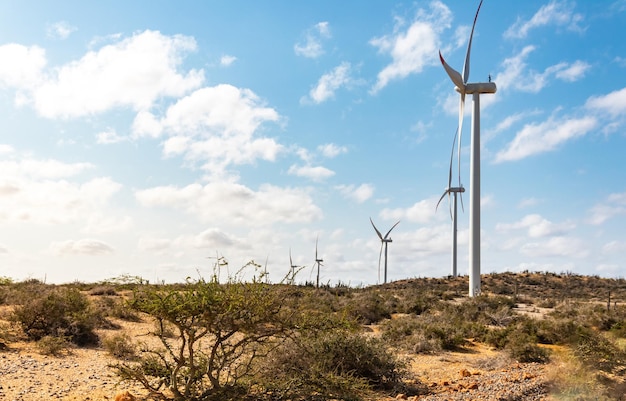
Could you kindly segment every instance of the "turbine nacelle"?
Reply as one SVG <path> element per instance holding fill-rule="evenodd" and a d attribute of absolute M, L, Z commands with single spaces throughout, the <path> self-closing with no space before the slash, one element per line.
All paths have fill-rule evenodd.
<path fill-rule="evenodd" d="M 483 94 L 483 93 L 487 94 L 491 94 L 496 93 L 497 89 L 495 82 L 486 82 L 484 83 L 469 83 L 465 85 L 464 91 L 457 86 L 455 88 L 456 91 L 461 94 L 472 94 L 476 93 Z"/>

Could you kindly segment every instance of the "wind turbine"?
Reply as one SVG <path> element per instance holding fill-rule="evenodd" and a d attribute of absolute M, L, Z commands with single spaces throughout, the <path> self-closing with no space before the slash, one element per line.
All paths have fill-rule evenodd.
<path fill-rule="evenodd" d="M 289 251 L 290 269 L 288 279 L 289 283 L 293 285 L 295 282 L 296 269 L 301 267 L 302 266 L 295 265 L 293 264 L 291 252 L 291 248 L 290 247 Z"/>
<path fill-rule="evenodd" d="M 320 268 L 320 266 L 322 266 L 323 259 L 319 258 L 318 255 L 318 237 L 316 237 L 315 256 L 315 262 L 314 266 L 317 265 L 316 287 L 317 288 L 319 288 Z"/>
<path fill-rule="evenodd" d="M 459 139 L 458 148 L 458 158 L 460 159 L 461 142 L 465 95 L 472 94 L 473 103 L 470 160 L 470 215 L 469 228 L 470 232 L 469 243 L 469 297 L 479 296 L 481 290 L 480 273 L 480 94 L 495 93 L 497 89 L 495 82 L 468 83 L 470 67 L 470 57 L 473 35 L 477 19 L 483 0 L 481 0 L 477 9 L 469 39 L 467 51 L 462 75 L 447 64 L 440 51 L 439 54 L 441 62 L 446 72 L 456 87 L 456 91 L 460 93 L 459 116 L 457 131 Z M 459 163 L 459 178 L 460 176 L 460 161 Z"/>
<path fill-rule="evenodd" d="M 456 131 L 453 141 L 450 162 L 448 185 L 439 200 L 436 206 L 436 210 L 443 199 L 447 194 L 450 199 L 450 195 L 453 194 L 452 202 L 450 205 L 450 213 L 452 221 L 452 245 L 451 249 L 452 253 L 451 264 L 451 276 L 456 278 L 457 274 L 457 209 L 457 198 L 460 193 L 461 204 L 463 209 L 462 193 L 466 192 L 460 181 L 460 173 L 459 176 L 459 185 L 455 187 L 452 186 L 452 173 L 454 154 L 455 143 L 457 138 L 458 130 Z"/>
<path fill-rule="evenodd" d="M 373 227 L 381 241 L 381 248 L 379 253 L 378 274 L 378 281 L 380 281 L 380 265 L 383 247 L 384 244 L 385 255 L 384 264 L 384 285 L 387 281 L 387 263 L 388 247 L 388 243 L 392 242 L 392 239 L 388 237 L 391 231 L 398 225 L 400 221 L 396 222 L 383 237 L 380 231 L 376 228 L 370 216 L 370 221 Z"/>

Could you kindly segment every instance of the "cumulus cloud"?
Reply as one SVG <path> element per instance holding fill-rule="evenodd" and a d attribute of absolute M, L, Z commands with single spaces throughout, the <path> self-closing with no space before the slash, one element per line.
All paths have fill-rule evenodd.
<path fill-rule="evenodd" d="M 374 190 L 374 185 L 367 183 L 358 186 L 354 185 L 340 185 L 335 187 L 343 196 L 347 198 L 355 201 L 358 203 L 363 203 L 368 200 L 373 196 Z"/>
<path fill-rule="evenodd" d="M 598 123 L 596 118 L 589 116 L 581 117 L 567 117 L 561 118 L 551 117 L 546 121 L 539 123 L 531 123 L 527 124 L 516 134 L 514 139 L 508 144 L 506 148 L 497 153 L 494 162 L 497 163 L 508 161 L 520 160 L 536 154 L 552 151 L 564 143 L 571 140 L 585 135 L 597 127 Z"/>
<path fill-rule="evenodd" d="M 60 256 L 82 255 L 93 256 L 98 256 L 113 253 L 114 249 L 108 244 L 106 242 L 94 239 L 82 239 L 78 240 L 69 240 L 61 242 L 52 242 L 49 249 L 54 253 Z"/>
<path fill-rule="evenodd" d="M 380 216 L 388 220 L 408 220 L 408 221 L 422 224 L 431 222 L 435 217 L 436 208 L 435 209 L 438 198 L 429 198 L 418 202 L 407 208 L 398 208 L 392 209 L 386 208 L 381 211 Z"/>
<path fill-rule="evenodd" d="M 527 235 L 532 238 L 538 238 L 554 236 L 560 236 L 566 234 L 575 228 L 575 223 L 568 221 L 560 223 L 554 223 L 537 214 L 531 214 L 523 217 L 520 221 L 513 223 L 498 223 L 496 226 L 496 230 L 503 232 L 522 229 L 527 230 Z"/>
<path fill-rule="evenodd" d="M 25 90 L 33 88 L 43 80 L 43 70 L 47 63 L 45 50 L 36 46 L 29 47 L 18 44 L 7 44 L 0 46 L 0 57 L 3 61 L 0 65 L 0 84 L 6 86 L 14 87 L 20 90 Z"/>
<path fill-rule="evenodd" d="M 589 211 L 590 217 L 588 218 L 588 222 L 593 225 L 599 225 L 620 215 L 626 215 L 626 193 L 615 193 L 608 196 L 604 201 L 593 206 Z"/>
<path fill-rule="evenodd" d="M 237 59 L 237 57 L 230 55 L 223 55 L 220 59 L 220 65 L 224 67 L 227 67 L 233 64 Z"/>
<path fill-rule="evenodd" d="M 309 99 L 317 104 L 319 104 L 329 99 L 334 97 L 336 91 L 342 87 L 349 85 L 353 81 L 350 75 L 351 71 L 351 65 L 347 62 L 343 62 L 339 66 L 335 67 L 332 71 L 322 76 L 315 87 L 310 90 L 309 95 Z M 305 103 L 308 99 L 303 99 Z"/>
<path fill-rule="evenodd" d="M 561 236 L 556 236 L 540 242 L 535 242 L 524 244 L 520 249 L 521 253 L 531 257 L 566 257 L 583 258 L 589 255 L 589 250 L 583 241 L 577 238 L 573 238 Z"/>
<path fill-rule="evenodd" d="M 505 59 L 502 63 L 503 71 L 497 74 L 495 78 L 498 84 L 499 89 L 504 90 L 508 90 L 513 89 L 521 92 L 538 93 L 549 84 L 552 79 L 557 79 L 566 82 L 574 82 L 582 79 L 591 67 L 588 63 L 578 60 L 571 63 L 565 62 L 561 62 L 546 68 L 541 72 L 529 70 L 527 60 L 531 53 L 536 50 L 536 46 L 528 45 L 523 48 L 519 53 L 511 57 Z"/>
<path fill-rule="evenodd" d="M 77 28 L 64 21 L 60 21 L 55 23 L 51 24 L 47 27 L 47 36 L 51 38 L 64 40 L 68 38 L 71 34 L 77 30 Z"/>
<path fill-rule="evenodd" d="M 130 138 L 118 135 L 115 130 L 111 129 L 112 130 L 103 131 L 96 134 L 96 143 L 101 144 L 113 144 L 123 142 L 128 140 Z"/>
<path fill-rule="evenodd" d="M 255 226 L 272 224 L 277 222 L 288 223 L 309 223 L 320 218 L 322 214 L 321 210 L 315 205 L 308 191 L 304 189 L 294 188 L 282 188 L 271 185 L 263 185 L 256 191 L 240 184 L 228 182 L 214 182 L 204 185 L 194 183 L 184 187 L 172 186 L 162 186 L 136 191 L 135 197 L 142 206 L 153 207 L 167 207 L 183 211 L 203 221 L 214 223 L 219 222 L 224 222 L 247 226 Z"/>
<path fill-rule="evenodd" d="M 531 30 L 541 27 L 552 25 L 565 28 L 571 31 L 581 32 L 583 30 L 580 25 L 583 19 L 582 15 L 574 12 L 574 4 L 567 1 L 552 0 L 547 4 L 543 6 L 528 20 L 524 20 L 520 18 L 504 33 L 504 37 L 518 39 L 525 38 Z"/>
<path fill-rule="evenodd" d="M 275 122 L 279 120 L 279 115 L 275 110 L 265 105 L 258 96 L 248 89 L 241 89 L 225 83 L 212 87 L 207 87 L 197 90 L 181 99 L 167 109 L 164 116 L 160 118 L 148 112 L 138 114 L 133 124 L 133 136 L 159 137 L 163 135 L 169 136 L 163 143 L 163 152 L 166 157 L 182 155 L 188 162 L 199 163 L 213 177 L 221 177 L 229 166 L 254 163 L 258 159 L 272 161 L 285 149 L 273 139 L 257 135 L 257 131 L 263 122 Z"/>
<path fill-rule="evenodd" d="M 155 31 L 148 30 L 90 52 L 79 59 L 54 69 L 42 80 L 41 69 L 45 61 L 42 51 L 35 48 L 21 49 L 22 57 L 4 64 L 1 68 L 15 70 L 27 60 L 35 59 L 36 63 L 27 69 L 31 82 L 36 75 L 36 85 L 26 86 L 30 91 L 21 98 L 22 103 L 32 104 L 39 114 L 48 118 L 71 118 L 105 112 L 113 108 L 126 106 L 138 111 L 150 108 L 155 100 L 164 96 L 178 97 L 200 86 L 204 80 L 203 70 L 191 70 L 186 73 L 181 73 L 177 70 L 186 54 L 196 50 L 196 43 L 193 38 L 181 35 L 167 36 Z M 20 75 L 17 83 L 23 85 L 27 79 Z M 7 76 L 0 71 L 0 76 Z"/>
<path fill-rule="evenodd" d="M 291 165 L 288 171 L 288 174 L 311 179 L 311 180 L 316 181 L 322 181 L 335 175 L 335 172 L 327 168 L 322 166 L 318 166 L 304 165 L 305 166 Z"/>
<path fill-rule="evenodd" d="M 318 146 L 318 150 L 324 157 L 329 158 L 334 158 L 340 155 L 348 152 L 348 148 L 344 146 L 340 146 L 333 143 L 329 143 Z"/>
<path fill-rule="evenodd" d="M 324 21 L 316 24 L 305 32 L 305 37 L 303 41 L 299 42 L 294 45 L 294 50 L 297 55 L 309 58 L 317 58 L 324 54 L 323 41 L 329 39 L 331 36 L 330 26 L 328 22 Z"/>
<path fill-rule="evenodd" d="M 370 92 L 377 93 L 392 81 L 404 78 L 411 74 L 420 73 L 426 66 L 435 65 L 439 62 L 437 56 L 441 33 L 450 26 L 452 18 L 451 12 L 447 6 L 439 1 L 432 1 L 429 10 L 420 9 L 417 13 L 414 20 L 408 27 L 404 27 L 404 21 L 397 18 L 393 33 L 379 37 L 370 40 L 370 44 L 378 49 L 379 53 L 392 57 L 391 63 L 378 73 L 376 82 Z"/>

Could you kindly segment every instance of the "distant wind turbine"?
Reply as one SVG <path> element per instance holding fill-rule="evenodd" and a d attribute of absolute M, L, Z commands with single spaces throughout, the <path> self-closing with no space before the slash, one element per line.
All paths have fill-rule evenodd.
<path fill-rule="evenodd" d="M 289 250 L 289 254 L 290 268 L 288 278 L 288 282 L 293 285 L 295 282 L 295 278 L 297 271 L 301 266 L 295 265 L 293 263 L 291 251 L 291 247 Z"/>
<path fill-rule="evenodd" d="M 455 187 L 452 186 L 452 174 L 455 144 L 457 137 L 458 129 L 453 140 L 449 171 L 448 185 L 439 200 L 436 206 L 436 210 L 443 199 L 447 194 L 449 199 L 451 194 L 454 194 L 450 206 L 450 213 L 452 221 L 452 245 L 451 249 L 452 253 L 451 262 L 451 276 L 456 278 L 457 274 L 457 215 L 458 215 L 457 198 L 460 193 L 461 204 L 463 209 L 462 193 L 466 192 L 460 181 L 460 173 L 459 176 L 459 185 Z"/>
<path fill-rule="evenodd" d="M 468 83 L 470 68 L 470 57 L 472 41 L 477 19 L 483 0 L 481 0 L 477 9 L 469 39 L 467 51 L 462 75 L 447 64 L 440 51 L 440 60 L 446 72 L 456 87 L 456 91 L 460 93 L 459 118 L 457 133 L 459 138 L 458 149 L 458 159 L 460 159 L 462 129 L 464 110 L 465 94 L 473 94 L 473 101 L 470 168 L 470 217 L 469 228 L 470 232 L 469 245 L 469 297 L 479 296 L 481 290 L 480 273 L 480 93 L 496 93 L 496 84 L 490 80 L 486 83 Z M 450 185 L 446 193 L 456 193 L 450 190 Z M 460 176 L 460 161 L 459 163 L 459 178 Z"/>
<path fill-rule="evenodd" d="M 388 237 L 390 233 L 401 221 L 396 222 L 383 237 L 381 233 L 377 228 L 370 217 L 370 221 L 373 227 L 381 241 L 381 248 L 379 253 L 378 274 L 378 281 L 380 281 L 380 266 L 382 253 L 384 244 L 384 252 L 385 256 L 384 263 L 384 282 L 386 285 L 387 279 L 387 265 L 388 247 L 388 243 L 392 242 L 392 239 Z"/>
<path fill-rule="evenodd" d="M 315 262 L 314 266 L 317 265 L 316 285 L 316 288 L 319 288 L 320 270 L 320 266 L 322 266 L 323 259 L 321 259 L 318 255 L 318 237 L 316 237 L 315 254 Z"/>

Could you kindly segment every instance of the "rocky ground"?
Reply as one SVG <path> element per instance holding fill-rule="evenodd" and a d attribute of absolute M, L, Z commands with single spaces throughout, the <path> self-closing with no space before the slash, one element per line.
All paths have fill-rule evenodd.
<path fill-rule="evenodd" d="M 117 361 L 105 351 L 98 349 L 75 349 L 70 354 L 59 357 L 40 355 L 35 347 L 27 343 L 16 343 L 0 352 L 0 401 L 80 400 L 113 400 L 117 393 L 128 390 L 140 400 L 151 400 L 147 392 L 142 387 L 125 384 L 119 385 L 109 365 Z M 395 399 L 424 400 L 531 400 L 549 400 L 547 392 L 547 366 L 536 364 L 521 364 L 511 361 L 499 353 L 479 344 L 475 344 L 464 352 L 451 352 L 435 355 L 421 355 L 411 356 L 410 366 L 417 380 L 423 384 L 429 394 L 411 397 L 400 394 Z"/>

